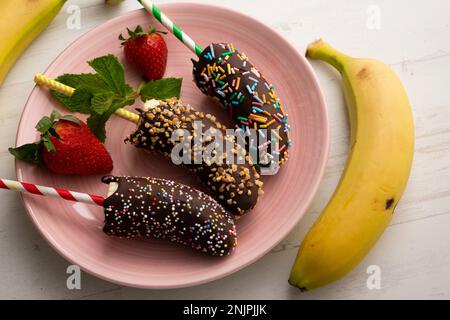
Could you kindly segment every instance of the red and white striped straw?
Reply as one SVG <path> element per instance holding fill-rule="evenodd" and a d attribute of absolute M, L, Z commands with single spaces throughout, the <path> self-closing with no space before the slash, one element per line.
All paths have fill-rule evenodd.
<path fill-rule="evenodd" d="M 87 193 L 82 193 L 59 188 L 55 188 L 43 186 L 38 185 L 29 183 L 10 180 L 0 178 L 0 188 L 22 192 L 26 192 L 37 195 L 58 197 L 67 200 L 92 204 L 103 206 L 104 197 Z"/>

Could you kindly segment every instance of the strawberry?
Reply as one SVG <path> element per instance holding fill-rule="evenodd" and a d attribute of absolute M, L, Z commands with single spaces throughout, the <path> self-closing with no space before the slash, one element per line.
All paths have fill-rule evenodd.
<path fill-rule="evenodd" d="M 134 31 L 127 28 L 129 38 L 125 39 L 120 33 L 119 39 L 124 47 L 125 56 L 128 62 L 139 70 L 146 80 L 160 80 L 164 75 L 167 63 L 168 50 L 165 41 L 161 35 L 161 33 L 165 34 L 165 32 L 160 32 L 151 27 L 149 32 L 144 32 L 139 24 Z"/>
<path fill-rule="evenodd" d="M 41 133 L 40 141 L 15 148 L 9 148 L 10 153 L 22 160 L 41 165 L 58 174 L 79 175 L 98 174 L 110 172 L 113 167 L 112 159 L 104 146 L 90 130 L 86 124 L 75 117 L 70 115 L 62 116 L 54 110 L 50 117 L 45 117 L 40 120 L 35 128 Z"/>

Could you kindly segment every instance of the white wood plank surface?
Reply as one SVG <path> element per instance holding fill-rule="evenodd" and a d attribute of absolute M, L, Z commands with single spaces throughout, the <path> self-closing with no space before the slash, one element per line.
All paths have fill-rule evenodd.
<path fill-rule="evenodd" d="M 200 286 L 175 290 L 146 290 L 121 287 L 82 273 L 82 290 L 68 290 L 66 286 L 66 269 L 69 264 L 47 245 L 29 220 L 17 194 L 9 192 L 0 192 L 0 298 L 42 298 L 77 299 L 121 298 L 198 299 L 376 299 L 419 298 L 450 299 L 450 21 L 448 17 L 450 2 L 445 0 L 399 0 L 395 1 L 359 0 L 336 1 L 328 0 L 279 0 L 275 3 L 268 0 L 216 0 L 199 2 L 220 4 L 243 11 L 259 19 L 279 31 L 302 52 L 311 40 L 322 37 L 340 49 L 356 56 L 376 57 L 391 65 L 404 82 L 412 102 L 416 128 L 416 151 L 412 174 L 407 190 L 396 211 L 391 225 L 373 250 L 353 272 L 337 283 L 308 293 L 302 293 L 287 284 L 287 278 L 301 240 L 328 200 L 341 174 L 347 156 L 348 126 L 339 78 L 328 66 L 318 62 L 312 62 L 326 96 L 330 116 L 331 136 L 331 149 L 325 176 L 308 214 L 283 242 L 256 263 L 224 279 Z M 48 65 L 68 44 L 87 31 L 117 15 L 140 7 L 136 0 L 127 0 L 118 7 L 105 7 L 102 0 L 69 0 L 59 15 L 42 35 L 31 45 L 12 70 L 0 90 L 0 177 L 15 178 L 13 160 L 6 149 L 14 144 L 17 125 L 24 104 L 33 86 L 33 75 L 44 70 Z M 66 29 L 67 9 L 71 4 L 81 7 L 81 30 Z M 381 269 L 381 289 L 369 290 L 366 285 L 367 275 L 366 270 L 369 265 L 378 265 Z M 380 16 L 379 30 L 369 23 L 374 10 L 379 10 Z"/>

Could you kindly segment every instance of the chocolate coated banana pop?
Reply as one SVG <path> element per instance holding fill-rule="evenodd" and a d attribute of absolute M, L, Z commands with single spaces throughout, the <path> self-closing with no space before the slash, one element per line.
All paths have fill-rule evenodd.
<path fill-rule="evenodd" d="M 236 230 L 232 215 L 231 215 L 211 197 L 193 188 L 169 180 L 143 177 L 124 177 L 104 176 L 102 181 L 110 185 L 108 197 L 104 200 L 105 216 L 105 224 L 103 231 L 110 236 L 129 237 L 145 236 L 165 239 L 188 246 L 213 256 L 220 256 L 229 255 L 236 245 Z"/>
<path fill-rule="evenodd" d="M 201 91 L 215 99 L 230 112 L 237 126 L 244 129 L 265 129 L 270 142 L 265 144 L 259 144 L 267 148 L 267 153 L 277 156 L 280 166 L 288 159 L 288 150 L 291 143 L 288 136 L 289 126 L 286 113 L 281 102 L 275 93 L 274 88 L 261 74 L 243 53 L 238 52 L 232 44 L 222 43 L 213 43 L 204 49 L 199 56 L 199 62 L 192 60 L 194 65 L 193 72 L 194 80 Z"/>
<path fill-rule="evenodd" d="M 226 140 L 226 128 L 218 122 L 214 116 L 193 110 L 189 105 L 183 105 L 179 100 L 173 99 L 166 101 L 150 100 L 145 104 L 146 110 L 140 110 L 140 120 L 136 129 L 126 140 L 139 148 L 143 148 L 150 151 L 157 151 L 171 159 L 172 150 L 178 142 L 172 140 L 172 133 L 178 129 L 183 129 L 187 132 L 187 136 L 181 136 L 180 140 L 192 146 L 192 151 L 188 153 L 189 163 L 183 163 L 188 169 L 196 173 L 207 188 L 209 194 L 213 197 L 230 212 L 236 215 L 241 215 L 255 206 L 259 195 L 263 194 L 262 187 L 263 183 L 259 180 L 260 176 L 255 168 L 251 163 L 248 155 L 240 156 L 239 151 L 244 151 L 238 144 L 234 144 L 232 156 L 225 152 L 218 156 L 223 161 L 213 161 L 203 160 L 198 163 L 196 155 L 203 153 L 211 141 L 203 140 L 199 146 L 195 144 L 195 137 L 199 133 L 195 126 L 196 121 L 201 121 L 200 135 L 208 129 L 219 131 Z M 241 165 L 237 160 L 239 156 L 242 161 Z"/>

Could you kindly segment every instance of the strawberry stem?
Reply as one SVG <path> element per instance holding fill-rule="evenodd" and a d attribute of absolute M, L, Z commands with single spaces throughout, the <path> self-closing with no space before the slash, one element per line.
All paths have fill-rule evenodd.
<path fill-rule="evenodd" d="M 144 32 L 141 26 L 137 25 L 134 30 L 134 31 L 127 28 L 128 36 L 128 38 L 125 38 L 121 33 L 118 38 L 121 42 L 121 45 L 124 45 L 127 41 L 132 40 L 138 38 L 142 36 L 149 35 L 157 33 L 158 34 L 162 34 L 166 35 L 168 33 L 167 32 L 159 30 L 158 30 L 151 25 L 149 25 L 149 30 L 148 32 Z"/>

